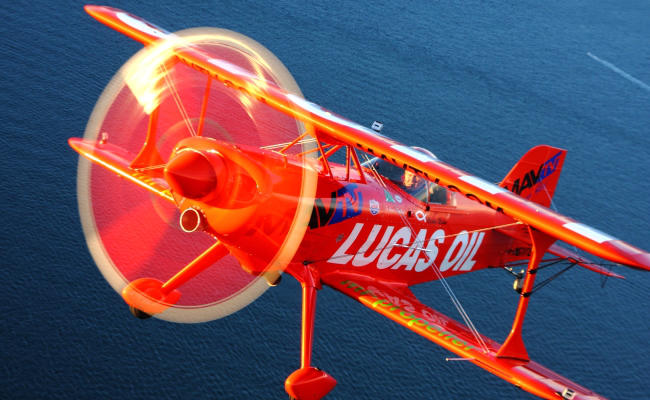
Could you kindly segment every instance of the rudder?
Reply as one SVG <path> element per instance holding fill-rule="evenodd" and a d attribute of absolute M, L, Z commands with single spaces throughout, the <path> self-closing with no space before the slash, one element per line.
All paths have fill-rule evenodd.
<path fill-rule="evenodd" d="M 529 150 L 511 170 L 499 185 L 514 193 L 519 195 L 524 198 L 549 208 L 557 184 L 566 154 L 566 150 L 546 145 L 540 145 Z"/>

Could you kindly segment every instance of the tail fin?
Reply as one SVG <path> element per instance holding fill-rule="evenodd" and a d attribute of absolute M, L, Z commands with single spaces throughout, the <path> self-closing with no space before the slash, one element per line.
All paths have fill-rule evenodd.
<path fill-rule="evenodd" d="M 527 199 L 547 207 L 550 206 L 551 202 L 560 174 L 566 154 L 566 150 L 544 145 L 540 145 L 529 150 L 511 170 L 499 185 Z"/>

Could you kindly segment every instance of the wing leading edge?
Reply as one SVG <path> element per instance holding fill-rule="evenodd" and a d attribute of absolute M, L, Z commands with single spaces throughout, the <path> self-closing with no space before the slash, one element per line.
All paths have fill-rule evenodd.
<path fill-rule="evenodd" d="M 82 156 L 90 160 L 108 170 L 146 189 L 156 195 L 175 204 L 174 199 L 166 182 L 132 168 L 128 160 L 133 159 L 134 155 L 128 153 L 123 149 L 119 147 L 108 143 L 92 142 L 77 138 L 70 138 L 69 145 Z"/>
<path fill-rule="evenodd" d="M 605 398 L 532 361 L 522 361 L 497 357 L 497 352 L 501 345 L 489 338 L 479 335 L 486 346 L 485 350 L 468 328 L 460 323 L 419 302 L 408 287 L 379 281 L 366 276 L 338 271 L 321 277 L 324 283 L 356 300 L 370 309 L 384 316 L 446 349 L 466 360 L 471 362 L 520 388 L 545 399 L 599 400 Z"/>

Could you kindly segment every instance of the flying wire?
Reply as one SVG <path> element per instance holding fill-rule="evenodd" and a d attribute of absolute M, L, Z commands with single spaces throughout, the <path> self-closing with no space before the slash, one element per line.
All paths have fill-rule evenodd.
<path fill-rule="evenodd" d="M 162 67 L 164 74 L 164 78 L 167 84 L 171 91 L 172 96 L 183 119 L 191 136 L 197 136 L 196 132 L 190 121 L 189 116 L 183 104 L 179 94 L 173 81 L 170 76 L 168 68 L 163 63 Z"/>
<path fill-rule="evenodd" d="M 438 266 L 432 260 L 432 267 L 438 279 L 441 283 L 464 322 L 481 347 L 484 353 L 488 353 L 489 349 L 468 314 L 440 271 Z M 363 155 L 381 186 L 386 190 L 387 187 L 381 176 L 372 164 L 367 154 L 363 153 Z M 398 213 L 404 225 L 408 227 L 414 237 L 417 237 L 411 224 L 402 213 Z"/>
<path fill-rule="evenodd" d="M 271 144 L 273 145 L 262 146 L 259 148 L 266 150 L 272 150 L 278 148 L 282 148 L 293 142 L 285 142 L 287 143 Z M 310 138 L 308 139 L 304 139 L 297 142 L 294 144 L 303 144 L 312 143 L 316 142 L 316 139 Z"/>
<path fill-rule="evenodd" d="M 543 186 L 544 190 L 550 201 L 550 207 L 557 213 L 559 213 L 558 209 L 555 204 L 552 197 L 544 183 L 542 183 L 542 188 Z M 605 277 L 601 276 L 600 281 L 601 279 L 601 288 L 604 288 L 608 280 L 609 276 L 605 274 Z M 611 272 L 611 266 L 616 264 L 607 265 L 602 263 L 597 265 L 604 266 L 607 270 Z M 580 254 L 580 252 L 576 246 L 574 245 L 570 245 L 577 254 Z"/>
<path fill-rule="evenodd" d="M 139 171 L 150 170 L 161 169 L 166 167 L 166 164 L 160 164 L 159 165 L 155 165 L 144 167 L 142 167 L 134 168 Z"/>

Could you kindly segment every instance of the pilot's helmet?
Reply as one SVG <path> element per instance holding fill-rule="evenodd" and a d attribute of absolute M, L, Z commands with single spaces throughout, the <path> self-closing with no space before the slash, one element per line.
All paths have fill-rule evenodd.
<path fill-rule="evenodd" d="M 421 186 L 424 182 L 423 178 L 422 178 L 418 176 L 414 173 L 408 170 L 404 170 L 404 173 L 402 177 L 402 182 L 405 188 L 410 189 L 415 188 Z"/>

